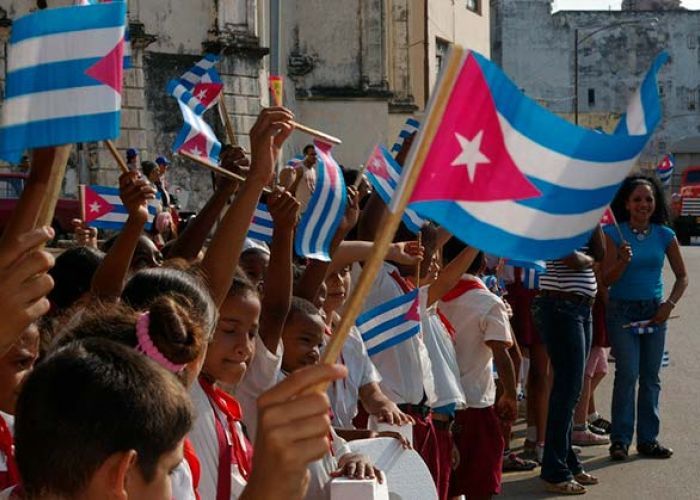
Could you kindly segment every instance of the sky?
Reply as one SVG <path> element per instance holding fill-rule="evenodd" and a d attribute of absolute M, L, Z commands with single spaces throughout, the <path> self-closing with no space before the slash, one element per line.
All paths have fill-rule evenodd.
<path fill-rule="evenodd" d="M 611 8 L 614 10 L 619 10 L 622 2 L 622 0 L 554 0 L 554 10 L 607 10 Z M 696 9 L 700 10 L 700 0 L 683 0 L 681 5 L 688 9 Z"/>

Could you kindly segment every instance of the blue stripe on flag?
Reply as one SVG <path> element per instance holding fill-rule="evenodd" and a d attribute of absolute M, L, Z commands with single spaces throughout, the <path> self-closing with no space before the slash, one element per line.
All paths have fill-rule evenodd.
<path fill-rule="evenodd" d="M 554 214 L 577 214 L 598 208 L 609 203 L 619 188 L 618 184 L 607 186 L 597 189 L 575 189 L 559 186 L 540 179 L 528 176 L 528 180 L 544 195 L 539 197 L 516 201 L 517 204 Z"/>
<path fill-rule="evenodd" d="M 71 88 L 104 85 L 84 72 L 102 58 L 87 58 L 37 65 L 13 71 L 12 76 L 7 83 L 5 94 L 5 99 L 33 93 Z M 46 75 L 52 75 L 48 79 Z"/>
<path fill-rule="evenodd" d="M 378 345 L 368 349 L 368 356 L 373 356 L 398 344 L 420 333 L 420 324 L 415 324 L 417 325 L 408 330 L 400 335 L 395 336 L 382 343 Z"/>
<path fill-rule="evenodd" d="M 0 145 L 22 145 L 31 144 L 32 148 L 62 144 L 70 144 L 76 142 L 92 142 L 98 137 L 117 137 L 119 133 L 119 120 L 120 112 L 113 112 L 36 121 L 9 127 L 0 128 Z M 20 157 L 25 147 L 19 150 L 8 149 L 7 156 L 3 156 L 11 162 Z"/>
<path fill-rule="evenodd" d="M 207 74 L 212 68 L 209 66 L 219 61 L 220 56 L 210 53 L 206 53 L 198 62 L 184 73 L 180 79 L 183 85 L 189 89 L 193 88 L 196 82 L 201 81 L 205 74 Z M 218 74 L 214 69 L 214 74 L 218 79 Z M 220 80 L 212 80 L 214 81 L 221 81 Z"/>
<path fill-rule="evenodd" d="M 391 329 L 407 322 L 408 321 L 404 317 L 409 308 L 410 304 L 407 304 L 406 310 L 402 313 L 390 318 L 383 322 L 378 324 L 374 327 L 366 331 L 362 332 L 362 337 L 365 342 L 367 342 L 387 331 Z"/>
<path fill-rule="evenodd" d="M 363 326 L 368 322 L 402 305 L 407 305 L 413 302 L 418 294 L 418 290 L 416 289 L 404 294 L 400 295 L 385 302 L 359 315 L 356 320 L 356 325 L 359 330 L 363 332 Z M 408 307 L 401 313 L 401 316 L 405 315 L 408 309 Z"/>
<path fill-rule="evenodd" d="M 112 3 L 87 6 L 75 6 L 59 7 L 37 11 L 26 15 L 14 20 L 11 31 L 10 42 L 12 44 L 31 38 L 73 31 L 79 31 L 113 27 L 124 25 L 126 6 L 125 2 L 112 2 Z"/>
<path fill-rule="evenodd" d="M 626 136 L 622 142 L 617 134 L 610 135 L 579 127 L 550 112 L 522 94 L 519 90 L 498 67 L 476 52 L 471 52 L 480 66 L 483 74 L 494 96 L 494 101 L 498 111 L 518 132 L 530 140 L 544 147 L 574 159 L 599 162 L 614 162 L 628 160 L 636 157 L 644 147 L 649 137 L 645 135 Z M 642 102 L 650 108 L 645 108 L 645 113 L 651 123 L 660 116 L 660 103 L 644 97 Z M 653 80 L 659 67 L 657 58 L 650 71 Z M 643 85 L 645 89 L 648 76 Z"/>
<path fill-rule="evenodd" d="M 198 115 L 203 114 L 206 109 L 204 105 L 178 80 L 170 80 L 165 88 L 168 94 L 178 99 L 184 103 Z"/>

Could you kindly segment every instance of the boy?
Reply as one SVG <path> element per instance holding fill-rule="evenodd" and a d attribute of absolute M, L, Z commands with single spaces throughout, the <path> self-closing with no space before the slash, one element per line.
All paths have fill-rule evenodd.
<path fill-rule="evenodd" d="M 500 419 L 513 421 L 517 415 L 515 376 L 513 365 L 508 350 L 513 344 L 506 307 L 502 300 L 487 289 L 477 276 L 485 267 L 485 257 L 480 251 L 461 280 L 440 302 L 440 308 L 456 330 L 456 352 L 467 408 L 456 412 L 455 423 L 455 442 L 460 455 L 459 465 L 452 475 L 451 494 L 456 496 L 464 494 L 471 499 L 487 499 L 501 491 L 501 474 L 504 446 Z M 443 257 L 446 263 L 452 261 L 466 246 L 453 237 L 443 248 Z M 505 391 L 496 402 L 496 387 L 493 374 L 494 362 Z"/>

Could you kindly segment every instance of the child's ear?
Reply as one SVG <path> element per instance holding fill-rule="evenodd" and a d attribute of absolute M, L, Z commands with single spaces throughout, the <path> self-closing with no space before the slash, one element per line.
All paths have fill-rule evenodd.
<path fill-rule="evenodd" d="M 118 452 L 111 455 L 108 458 L 96 471 L 95 476 L 100 482 L 100 487 L 104 494 L 104 498 L 124 500 L 128 499 L 128 482 L 134 480 L 133 473 L 136 469 L 137 452 L 134 449 L 122 452 Z"/>

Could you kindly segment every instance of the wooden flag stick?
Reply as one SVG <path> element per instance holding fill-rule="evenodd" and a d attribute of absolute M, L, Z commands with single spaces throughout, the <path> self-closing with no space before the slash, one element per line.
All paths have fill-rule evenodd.
<path fill-rule="evenodd" d="M 80 215 L 82 223 L 85 224 L 86 213 L 85 204 L 85 184 L 81 184 L 77 187 L 79 187 L 78 191 L 80 208 Z"/>
<path fill-rule="evenodd" d="M 353 183 L 353 187 L 358 188 L 360 185 L 362 181 L 365 172 L 367 168 L 368 164 L 361 164 L 358 173 L 357 177 Z"/>
<path fill-rule="evenodd" d="M 233 126 L 225 104 L 225 97 L 223 91 L 218 101 L 218 108 L 220 117 L 225 127 L 228 140 L 231 145 L 236 146 L 237 142 L 236 140 Z"/>
<path fill-rule="evenodd" d="M 328 143 L 337 145 L 343 142 L 338 138 L 317 130 L 298 123 L 298 122 L 293 121 L 289 123 L 296 129 L 307 134 L 322 140 L 323 141 Z"/>
<path fill-rule="evenodd" d="M 416 267 L 416 281 L 415 279 L 416 288 L 420 289 L 420 277 L 422 260 L 419 260 Z M 422 233 L 423 232 L 419 231 L 417 236 L 417 240 L 419 251 L 422 244 Z"/>
<path fill-rule="evenodd" d="M 207 169 L 225 177 L 241 182 L 245 182 L 245 178 L 239 175 L 222 168 L 200 157 L 196 156 L 184 151 L 180 151 L 178 154 Z M 272 192 L 266 188 L 262 191 L 267 192 Z"/>
<path fill-rule="evenodd" d="M 119 153 L 111 140 L 107 139 L 104 142 L 118 165 L 122 174 L 129 172 L 128 166 L 123 158 Z"/>
<path fill-rule="evenodd" d="M 625 239 L 622 232 L 620 227 L 613 212 L 611 208 L 609 208 L 609 212 L 613 222 L 614 226 L 619 237 L 621 243 L 625 242 Z"/>
<path fill-rule="evenodd" d="M 37 227 L 44 226 L 51 226 L 52 224 L 56 205 L 59 198 L 68 159 L 72 145 L 62 145 L 54 148 L 55 152 L 52 158 L 47 189 L 42 203 L 37 222 Z"/>
<path fill-rule="evenodd" d="M 445 110 L 450 93 L 459 72 L 464 51 L 459 45 L 454 45 L 426 112 L 428 119 L 421 129 L 417 143 L 411 153 L 404 171 L 406 175 L 397 191 L 399 198 L 396 206 L 386 213 L 379 226 L 380 230 L 375 239 L 371 255 L 365 263 L 359 279 L 349 298 L 339 326 L 324 351 L 321 359 L 321 363 L 335 363 L 339 356 L 345 341 L 360 312 L 394 236 L 419 176 L 433 138 L 436 133 Z M 312 390 L 325 392 L 327 383 L 314 388 Z"/>

